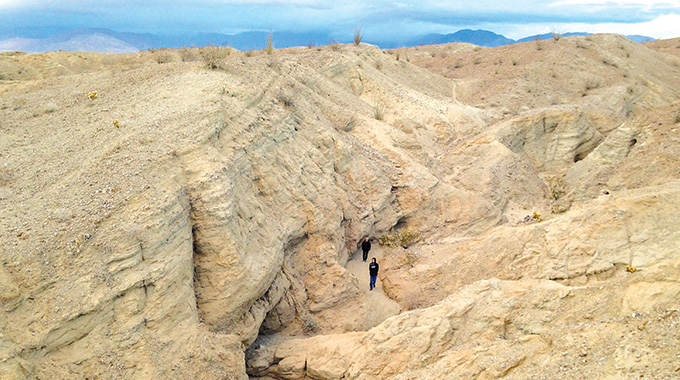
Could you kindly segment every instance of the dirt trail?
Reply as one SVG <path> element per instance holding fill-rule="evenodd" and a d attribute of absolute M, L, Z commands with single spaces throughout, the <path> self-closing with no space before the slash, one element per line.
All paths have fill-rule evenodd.
<path fill-rule="evenodd" d="M 375 257 L 378 263 L 382 265 L 383 249 L 375 243 L 368 255 L 367 263 L 362 260 L 362 253 L 361 249 L 355 252 L 347 263 L 346 268 L 358 279 L 363 298 L 364 312 L 363 329 L 367 329 L 376 326 L 391 316 L 399 314 L 401 308 L 399 304 L 385 295 L 380 280 L 377 281 L 376 286 L 371 292 L 369 289 L 369 275 L 368 266 L 371 258 Z"/>

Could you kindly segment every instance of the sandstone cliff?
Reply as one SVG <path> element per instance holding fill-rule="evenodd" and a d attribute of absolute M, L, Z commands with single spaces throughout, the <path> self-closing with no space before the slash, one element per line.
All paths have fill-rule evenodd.
<path fill-rule="evenodd" d="M 241 53 L 214 48 L 220 59 L 190 49 L 122 55 L 54 53 L 29 55 L 3 54 L 0 60 L 4 80 L 0 89 L 0 200 L 2 252 L 0 270 L 0 373 L 3 378 L 258 378 L 296 379 L 385 378 L 622 378 L 641 375 L 658 378 L 677 375 L 678 215 L 680 181 L 677 57 L 613 36 L 564 39 L 539 50 L 531 43 L 493 49 L 463 49 L 448 56 L 411 51 L 412 63 L 368 45 Z M 348 264 L 363 237 L 378 237 L 407 229 L 419 231 L 420 242 L 401 248 L 374 247 L 381 260 L 380 289 L 400 305 L 388 305 L 365 292 L 360 265 Z M 371 309 L 401 307 L 401 314 L 382 313 Z M 477 59 L 479 63 L 452 68 L 453 62 Z M 598 86 L 580 88 L 593 78 L 599 78 Z M 523 56 L 516 64 L 501 57 Z"/>

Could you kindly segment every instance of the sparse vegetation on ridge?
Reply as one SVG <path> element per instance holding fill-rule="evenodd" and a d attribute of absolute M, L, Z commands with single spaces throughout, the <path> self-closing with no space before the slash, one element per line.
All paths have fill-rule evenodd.
<path fill-rule="evenodd" d="M 416 243 L 421 239 L 421 233 L 415 230 L 402 230 L 391 234 L 380 236 L 379 242 L 381 246 L 390 247 L 398 247 L 407 248 L 412 245 Z"/>
<path fill-rule="evenodd" d="M 552 28 L 551 29 L 551 35 L 553 39 L 555 42 L 559 41 L 562 37 L 563 36 L 563 32 L 562 30 L 555 27 L 554 27 Z"/>
<path fill-rule="evenodd" d="M 362 30 L 361 26 L 357 26 L 354 31 L 353 35 L 353 39 L 354 45 L 356 45 L 358 46 L 362 41 L 364 37 L 363 33 L 362 35 Z"/>
<path fill-rule="evenodd" d="M 205 67 L 211 70 L 218 69 L 221 63 L 226 57 L 230 52 L 228 47 L 220 47 L 211 45 L 199 48 L 199 53 L 203 62 Z"/>
<path fill-rule="evenodd" d="M 273 39 L 273 33 L 270 33 L 267 37 L 266 42 L 266 46 L 265 50 L 268 55 L 269 55 L 273 54 L 274 50 Z"/>

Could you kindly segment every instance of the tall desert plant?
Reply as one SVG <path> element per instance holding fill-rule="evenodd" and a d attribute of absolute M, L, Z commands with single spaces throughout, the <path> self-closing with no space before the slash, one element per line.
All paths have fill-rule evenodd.
<path fill-rule="evenodd" d="M 364 36 L 362 33 L 361 26 L 357 26 L 354 31 L 354 44 L 358 46 L 361 43 Z"/>
<path fill-rule="evenodd" d="M 273 33 L 271 33 L 267 36 L 266 45 L 266 49 L 267 54 L 271 55 L 274 51 L 273 42 Z"/>
<path fill-rule="evenodd" d="M 558 41 L 562 38 L 563 34 L 563 32 L 560 28 L 554 27 L 552 28 L 551 29 L 551 34 L 554 41 Z"/>

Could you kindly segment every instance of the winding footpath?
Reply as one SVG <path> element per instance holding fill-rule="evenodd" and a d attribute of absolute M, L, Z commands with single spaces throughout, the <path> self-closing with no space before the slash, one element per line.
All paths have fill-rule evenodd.
<path fill-rule="evenodd" d="M 399 304 L 385 295 L 383 291 L 379 275 L 375 288 L 371 292 L 369 289 L 369 273 L 368 266 L 372 258 L 375 257 L 379 265 L 382 266 L 383 250 L 376 242 L 369 253 L 367 262 L 362 261 L 362 253 L 361 249 L 355 252 L 350 258 L 346 265 L 346 269 L 356 277 L 358 281 L 362 296 L 362 300 L 364 307 L 363 329 L 369 329 L 381 323 L 386 319 L 394 315 L 399 314 L 401 308 Z"/>

